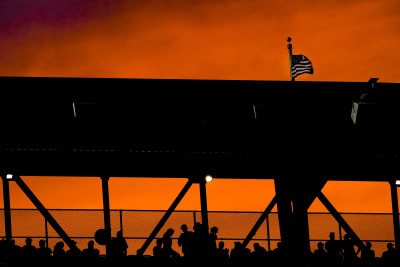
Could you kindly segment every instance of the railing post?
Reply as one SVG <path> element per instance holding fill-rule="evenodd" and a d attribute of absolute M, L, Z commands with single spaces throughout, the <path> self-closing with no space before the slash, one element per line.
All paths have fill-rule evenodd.
<path fill-rule="evenodd" d="M 48 241 L 48 223 L 46 217 L 45 219 L 45 238 L 46 248 L 50 247 L 49 246 Z"/>
<path fill-rule="evenodd" d="M 270 238 L 270 234 L 269 219 L 269 214 L 267 214 L 266 217 L 267 234 L 268 252 L 269 251 L 270 253 L 271 249 Z"/>
<path fill-rule="evenodd" d="M 123 232 L 123 218 L 122 211 L 121 209 L 119 213 L 120 217 L 120 230 L 122 234 Z"/>

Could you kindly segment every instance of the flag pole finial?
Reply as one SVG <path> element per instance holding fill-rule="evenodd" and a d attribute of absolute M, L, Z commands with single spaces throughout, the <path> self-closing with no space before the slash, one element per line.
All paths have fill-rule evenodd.
<path fill-rule="evenodd" d="M 291 81 L 294 81 L 295 80 L 292 74 L 292 44 L 290 43 L 292 39 L 290 38 L 292 37 L 288 37 L 287 39 L 288 45 L 287 45 L 289 53 L 289 57 L 290 69 L 290 73 Z"/>

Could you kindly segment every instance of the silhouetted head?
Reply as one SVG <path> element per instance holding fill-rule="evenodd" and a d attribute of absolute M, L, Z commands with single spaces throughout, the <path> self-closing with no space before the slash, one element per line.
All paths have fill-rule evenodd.
<path fill-rule="evenodd" d="M 160 238 L 159 237 L 156 241 L 156 245 L 159 246 L 163 245 L 162 244 L 162 239 Z"/>
<path fill-rule="evenodd" d="M 64 247 L 64 243 L 60 241 L 61 242 L 57 242 L 54 248 L 62 249 Z"/>
<path fill-rule="evenodd" d="M 318 242 L 317 246 L 319 250 L 323 250 L 324 248 L 324 244 L 322 242 Z"/>
<path fill-rule="evenodd" d="M 123 236 L 122 231 L 118 231 L 117 233 L 117 237 L 120 238 L 124 237 Z"/>
<path fill-rule="evenodd" d="M 170 237 L 174 234 L 174 230 L 171 228 L 170 228 L 165 232 L 164 236 L 169 237 Z"/>
<path fill-rule="evenodd" d="M 330 232 L 329 236 L 330 240 L 335 240 L 335 233 L 334 232 Z"/>
<path fill-rule="evenodd" d="M 216 234 L 218 232 L 218 228 L 214 226 L 214 227 L 211 228 L 210 232 Z"/>
<path fill-rule="evenodd" d="M 254 250 L 257 250 L 260 246 L 260 244 L 256 242 L 256 244 L 255 242 L 253 246 Z"/>
<path fill-rule="evenodd" d="M 283 246 L 282 242 L 278 242 L 277 245 L 278 248 L 282 248 Z"/>
<path fill-rule="evenodd" d="M 219 248 L 222 249 L 224 248 L 224 242 L 222 241 L 220 241 L 218 245 Z"/>
<path fill-rule="evenodd" d="M 240 248 L 241 246 L 241 242 L 237 242 L 239 241 L 235 242 L 234 243 L 234 247 L 236 248 Z"/>
<path fill-rule="evenodd" d="M 88 248 L 92 249 L 93 247 L 94 249 L 94 241 L 90 240 L 88 243 Z"/>
<path fill-rule="evenodd" d="M 348 234 L 345 234 L 344 236 L 344 240 L 350 240 L 350 238 Z"/>
<path fill-rule="evenodd" d="M 372 245 L 368 240 L 366 243 L 366 248 L 369 249 L 373 246 Z"/>
<path fill-rule="evenodd" d="M 11 239 L 10 242 L 12 245 L 15 245 L 15 240 L 13 239 Z"/>
<path fill-rule="evenodd" d="M 186 224 L 182 224 L 181 227 L 180 227 L 183 232 L 187 232 L 188 228 Z"/>
<path fill-rule="evenodd" d="M 41 248 L 45 248 L 45 240 L 40 240 L 39 243 L 39 247 Z"/>
<path fill-rule="evenodd" d="M 387 247 L 389 250 L 393 249 L 393 244 L 392 243 L 388 243 L 387 246 Z"/>
<path fill-rule="evenodd" d="M 27 245 L 31 245 L 32 244 L 32 240 L 29 236 L 28 238 L 26 238 L 25 242 Z"/>
<path fill-rule="evenodd" d="M 193 227 L 194 231 L 198 233 L 201 231 L 202 226 L 200 222 L 196 222 Z"/>

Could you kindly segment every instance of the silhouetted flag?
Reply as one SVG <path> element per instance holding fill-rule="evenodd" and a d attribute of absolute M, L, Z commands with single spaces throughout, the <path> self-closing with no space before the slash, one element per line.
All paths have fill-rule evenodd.
<path fill-rule="evenodd" d="M 311 61 L 306 57 L 303 55 L 292 55 L 291 62 L 292 64 L 291 69 L 292 73 L 292 77 L 294 78 L 302 74 L 306 73 L 313 74 L 313 69 Z"/>

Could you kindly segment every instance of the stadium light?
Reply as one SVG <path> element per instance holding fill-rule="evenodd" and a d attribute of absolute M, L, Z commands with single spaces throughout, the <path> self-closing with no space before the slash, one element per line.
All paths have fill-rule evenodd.
<path fill-rule="evenodd" d="M 6 179 L 12 180 L 13 178 L 13 174 L 7 174 L 6 177 Z"/>
<path fill-rule="evenodd" d="M 205 179 L 207 183 L 212 182 L 213 178 L 211 175 L 207 175 L 206 174 Z"/>
<path fill-rule="evenodd" d="M 400 186 L 400 180 L 396 180 L 395 184 L 397 185 L 395 186 Z"/>

